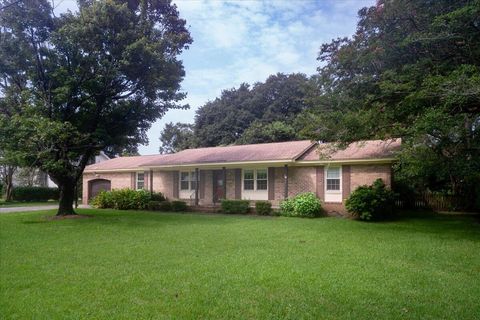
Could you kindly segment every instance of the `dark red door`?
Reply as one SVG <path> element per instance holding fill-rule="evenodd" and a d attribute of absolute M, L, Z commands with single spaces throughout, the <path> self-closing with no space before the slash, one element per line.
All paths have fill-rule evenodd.
<path fill-rule="evenodd" d="M 225 199 L 225 185 L 224 172 L 221 170 L 215 170 L 217 171 L 213 171 L 213 202 L 216 203 L 220 201 L 221 199 Z"/>

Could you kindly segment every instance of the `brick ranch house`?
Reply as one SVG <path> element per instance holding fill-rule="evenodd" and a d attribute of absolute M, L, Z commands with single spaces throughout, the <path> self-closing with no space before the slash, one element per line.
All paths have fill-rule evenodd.
<path fill-rule="evenodd" d="M 390 187 L 392 180 L 392 166 L 395 151 L 399 149 L 401 142 L 399 138 L 385 141 L 375 140 L 352 143 L 345 149 L 334 149 L 331 144 L 312 142 L 307 140 L 287 142 L 192 149 L 184 150 L 174 154 L 122 157 L 87 166 L 83 176 L 83 200 L 85 204 L 101 190 L 119 189 L 123 188 L 144 189 L 154 192 L 161 192 L 171 200 L 185 200 L 191 205 L 213 206 L 219 203 L 221 199 L 269 200 L 277 207 L 281 200 L 303 192 L 314 192 L 322 201 L 326 211 L 344 212 L 344 204 L 350 193 L 361 185 L 370 184 L 380 177 Z"/>

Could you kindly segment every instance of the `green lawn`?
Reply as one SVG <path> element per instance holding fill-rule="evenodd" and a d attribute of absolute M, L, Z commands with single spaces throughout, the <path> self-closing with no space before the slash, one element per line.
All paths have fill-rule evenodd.
<path fill-rule="evenodd" d="M 478 319 L 480 314 L 480 224 L 472 217 L 444 216 L 425 218 L 411 218 L 389 223 L 365 223 L 339 218 L 308 219 L 188 214 L 170 214 L 86 209 L 79 212 L 95 215 L 87 219 L 47 221 L 42 217 L 55 211 L 0 215 L 0 255 L 1 279 L 0 318 L 7 319 L 220 319 Z"/>
<path fill-rule="evenodd" d="M 5 202 L 4 200 L 0 199 L 0 208 L 17 207 L 26 207 L 39 206 L 50 205 L 54 205 L 58 204 L 58 201 L 37 202 L 21 202 L 17 201 Z"/>

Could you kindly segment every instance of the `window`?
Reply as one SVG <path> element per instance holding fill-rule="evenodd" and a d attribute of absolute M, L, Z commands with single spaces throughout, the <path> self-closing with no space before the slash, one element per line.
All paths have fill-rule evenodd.
<path fill-rule="evenodd" d="M 191 190 L 195 190 L 196 188 L 196 172 L 194 171 L 190 173 L 190 178 L 191 178 L 190 180 Z"/>
<path fill-rule="evenodd" d="M 244 170 L 244 190 L 254 190 L 254 170 Z"/>
<path fill-rule="evenodd" d="M 181 172 L 180 175 L 180 190 L 189 190 L 189 172 Z"/>
<path fill-rule="evenodd" d="M 144 173 L 136 173 L 136 188 L 137 190 L 142 189 L 144 189 Z"/>
<path fill-rule="evenodd" d="M 257 170 L 256 173 L 256 180 L 257 190 L 267 190 L 268 183 L 267 174 L 267 170 L 265 169 L 261 169 L 263 170 Z"/>
<path fill-rule="evenodd" d="M 329 191 L 340 191 L 340 167 L 333 167 L 327 169 L 326 180 L 326 190 Z"/>
<path fill-rule="evenodd" d="M 267 190 L 268 188 L 268 177 L 267 170 L 265 169 L 251 169 L 247 170 L 243 170 L 243 189 L 246 190 Z"/>
<path fill-rule="evenodd" d="M 180 172 L 180 190 L 195 190 L 196 186 L 196 175 L 195 171 L 190 171 L 192 172 Z"/>

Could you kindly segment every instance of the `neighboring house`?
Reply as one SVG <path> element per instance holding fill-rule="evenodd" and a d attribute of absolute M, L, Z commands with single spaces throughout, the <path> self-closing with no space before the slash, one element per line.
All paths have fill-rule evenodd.
<path fill-rule="evenodd" d="M 53 187 L 58 187 L 50 178 L 47 173 L 35 168 L 17 168 L 17 169 L 13 177 L 13 186 L 30 186 Z M 98 155 L 97 155 L 89 161 L 89 164 L 99 163 L 111 159 L 101 150 Z"/>
<path fill-rule="evenodd" d="M 393 179 L 391 166 L 394 161 L 394 152 L 399 149 L 401 143 L 400 139 L 385 141 L 376 140 L 353 143 L 343 150 L 333 149 L 332 144 L 314 143 L 307 141 L 299 141 L 220 147 L 189 149 L 173 154 L 126 157 L 122 157 L 87 166 L 83 176 L 83 198 L 84 204 L 102 190 L 119 189 L 123 188 L 144 189 L 154 192 L 162 192 L 170 199 L 188 200 L 190 204 L 211 205 L 219 203 L 221 199 L 269 200 L 277 207 L 281 200 L 303 192 L 313 192 L 322 200 L 327 211 L 343 212 L 345 201 L 351 192 L 361 185 L 370 184 L 380 177 L 389 187 Z"/>

